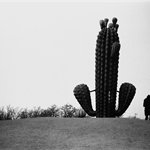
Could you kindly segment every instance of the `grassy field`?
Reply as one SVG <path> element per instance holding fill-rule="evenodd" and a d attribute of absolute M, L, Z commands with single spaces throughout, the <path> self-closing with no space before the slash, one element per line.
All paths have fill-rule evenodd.
<path fill-rule="evenodd" d="M 0 121 L 0 150 L 150 150 L 150 121 L 146 121 L 137 119 L 126 119 L 110 118 L 112 119 L 107 118 L 103 119 L 87 118 L 80 119 L 82 118 L 36 118 L 34 119 L 26 119 L 18 120 Z"/>

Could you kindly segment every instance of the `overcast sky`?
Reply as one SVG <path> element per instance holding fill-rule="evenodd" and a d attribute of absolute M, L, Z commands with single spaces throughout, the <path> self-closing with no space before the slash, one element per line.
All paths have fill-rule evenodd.
<path fill-rule="evenodd" d="M 14 107 L 32 108 L 35 106 L 40 106 L 45 109 L 53 104 L 60 106 L 69 103 L 76 107 L 80 107 L 73 94 L 73 90 L 76 85 L 83 83 L 87 84 L 91 90 L 95 89 L 95 52 L 97 35 L 100 30 L 99 21 L 100 19 L 109 18 L 109 22 L 114 16 L 118 18 L 119 29 L 118 32 L 120 38 L 121 46 L 119 64 L 119 68 L 118 89 L 123 82 L 130 82 L 136 86 L 137 91 L 132 103 L 124 116 L 133 116 L 136 112 L 140 118 L 144 118 L 143 100 L 150 92 L 150 27 L 150 2 L 116 3 L 100 3 L 96 2 L 90 3 L 86 2 L 70 3 L 61 2 L 53 3 L 8 3 L 0 3 L 0 106 L 6 106 L 10 104 Z M 92 103 L 95 105 L 94 93 L 92 93 Z"/>

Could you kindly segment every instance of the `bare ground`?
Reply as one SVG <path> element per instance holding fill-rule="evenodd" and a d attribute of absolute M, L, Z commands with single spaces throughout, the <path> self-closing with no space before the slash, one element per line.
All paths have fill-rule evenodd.
<path fill-rule="evenodd" d="M 36 118 L 32 119 L 27 119 L 8 121 L 0 121 L 0 150 L 150 150 L 150 121 L 148 121 L 137 119 L 113 118 L 99 118 L 101 119 L 93 118 L 82 118 L 84 119 L 78 118 Z"/>

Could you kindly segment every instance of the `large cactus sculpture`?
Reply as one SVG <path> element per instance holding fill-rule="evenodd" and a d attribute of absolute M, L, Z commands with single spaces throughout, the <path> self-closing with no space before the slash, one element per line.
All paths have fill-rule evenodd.
<path fill-rule="evenodd" d="M 120 46 L 119 39 L 117 31 L 119 26 L 117 23 L 117 18 L 113 18 L 111 23 L 110 23 L 107 28 L 108 21 L 107 17 L 106 19 L 100 21 L 100 24 L 101 30 L 99 33 L 97 40 L 96 48 L 95 71 L 95 83 L 96 101 L 96 110 L 94 111 L 92 107 L 90 93 L 90 91 L 87 85 L 83 84 L 77 85 L 74 90 L 74 94 L 76 98 L 80 104 L 87 114 L 91 116 L 102 117 L 113 117 L 120 116 L 126 111 L 130 104 L 135 94 L 136 89 L 133 84 L 127 83 L 123 83 L 118 91 L 117 90 L 118 71 L 119 57 Z M 117 92 L 119 92 L 118 108 L 116 105 Z"/>

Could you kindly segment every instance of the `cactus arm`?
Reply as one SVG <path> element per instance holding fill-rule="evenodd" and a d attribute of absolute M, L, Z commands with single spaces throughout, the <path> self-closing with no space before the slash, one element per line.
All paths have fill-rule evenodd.
<path fill-rule="evenodd" d="M 118 61 L 119 54 L 120 46 L 119 42 L 114 42 L 112 46 L 111 54 L 111 58 L 112 60 L 116 60 L 117 59 Z"/>
<path fill-rule="evenodd" d="M 90 92 L 88 86 L 84 84 L 79 84 L 81 85 L 77 85 L 74 89 L 74 94 L 77 100 L 86 113 L 90 116 L 96 116 L 96 111 L 93 110 L 91 102 Z"/>
<path fill-rule="evenodd" d="M 117 117 L 118 115 L 118 117 L 120 116 L 126 111 L 130 104 L 132 100 L 133 99 L 136 92 L 136 90 L 135 86 L 129 83 L 123 83 L 120 88 L 119 93 L 119 99 L 118 104 L 119 102 L 118 107 L 118 108 L 115 113 Z"/>
<path fill-rule="evenodd" d="M 120 46 L 119 42 L 114 42 L 112 45 L 110 61 L 110 68 L 108 69 L 110 69 L 109 73 L 110 71 L 109 80 L 109 88 L 110 92 L 109 103 L 108 111 L 109 117 L 114 117 L 115 115 L 116 98 L 117 84 L 118 75 L 118 71 L 119 55 Z"/>

